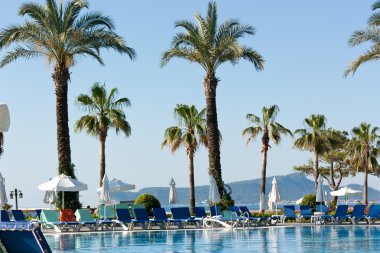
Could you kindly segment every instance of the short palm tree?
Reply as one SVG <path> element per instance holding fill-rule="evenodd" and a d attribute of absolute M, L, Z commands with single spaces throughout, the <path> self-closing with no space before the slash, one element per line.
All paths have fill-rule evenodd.
<path fill-rule="evenodd" d="M 380 58 L 380 11 L 372 14 L 368 20 L 368 27 L 362 30 L 356 31 L 352 34 L 349 40 L 348 44 L 353 47 L 358 46 L 362 44 L 367 42 L 371 42 L 372 46 L 365 53 L 361 55 L 349 65 L 344 74 L 346 78 L 351 72 L 353 75 L 362 64 L 367 62 L 378 61 Z M 380 1 L 376 1 L 372 6 L 372 11 L 380 10 Z"/>
<path fill-rule="evenodd" d="M 365 123 L 361 123 L 359 126 L 352 129 L 352 133 L 353 137 L 351 141 L 347 145 L 349 157 L 352 165 L 356 171 L 364 172 L 364 189 L 363 193 L 365 206 L 368 204 L 368 173 L 373 173 L 378 171 L 378 166 L 377 158 L 380 152 L 379 145 L 379 140 L 380 136 L 376 133 L 380 128 L 370 126 L 372 124 Z"/>
<path fill-rule="evenodd" d="M 255 140 L 258 135 L 262 132 L 262 138 L 261 136 L 262 144 L 262 170 L 261 185 L 261 189 L 260 193 L 265 195 L 266 172 L 267 160 L 267 153 L 270 146 L 269 143 L 271 141 L 276 144 L 279 144 L 281 140 L 281 134 L 286 135 L 288 134 L 292 136 L 292 132 L 291 131 L 275 121 L 277 115 L 279 111 L 279 107 L 277 105 L 273 105 L 268 108 L 263 106 L 262 110 L 262 120 L 257 116 L 253 114 L 247 114 L 246 119 L 250 121 L 253 125 L 243 130 L 242 135 L 244 136 L 248 136 L 247 144 Z M 262 213 L 265 210 L 261 210 Z"/>
<path fill-rule="evenodd" d="M 208 5 L 207 17 L 203 17 L 198 13 L 195 14 L 196 24 L 186 20 L 176 21 L 175 26 L 186 30 L 175 35 L 172 42 L 172 47 L 163 54 L 161 61 L 162 66 L 166 65 L 172 58 L 181 58 L 189 61 L 198 63 L 205 71 L 204 82 L 204 87 L 206 99 L 206 120 L 208 136 L 209 152 L 209 174 L 215 177 L 218 188 L 218 192 L 222 198 L 225 194 L 224 183 L 222 179 L 222 173 L 220 159 L 220 148 L 216 100 L 216 90 L 219 80 L 216 75 L 216 71 L 219 66 L 226 62 L 231 62 L 234 66 L 241 59 L 247 60 L 254 64 L 256 70 L 262 70 L 264 61 L 261 55 L 250 47 L 240 44 L 238 40 L 242 38 L 246 35 L 254 35 L 255 29 L 249 25 L 241 25 L 238 20 L 234 19 L 228 20 L 218 26 L 217 19 L 217 7 L 215 2 L 210 2 Z"/>
<path fill-rule="evenodd" d="M 318 167 L 319 165 L 319 156 L 328 150 L 331 146 L 331 142 L 328 136 L 325 131 L 326 123 L 326 119 L 324 115 L 316 115 L 312 114 L 310 117 L 305 119 L 304 121 L 306 128 L 304 129 L 297 129 L 293 134 L 300 134 L 299 138 L 295 140 L 294 145 L 297 148 L 303 150 L 308 150 L 314 152 L 314 167 L 313 172 L 315 180 L 315 190 L 317 190 L 317 182 L 319 175 Z"/>
<path fill-rule="evenodd" d="M 70 176 L 75 177 L 71 161 L 70 139 L 68 121 L 68 106 L 67 102 L 68 82 L 70 78 L 70 68 L 75 65 L 81 56 L 88 56 L 93 58 L 103 65 L 103 61 L 100 55 L 100 49 L 113 49 L 122 54 L 127 54 L 131 59 L 135 59 L 135 51 L 131 48 L 126 46 L 124 39 L 115 32 L 115 26 L 113 20 L 99 12 L 90 12 L 80 16 L 82 11 L 89 7 L 86 0 L 71 0 L 63 7 L 61 0 L 59 5 L 53 0 L 46 0 L 45 5 L 33 3 L 23 3 L 19 10 L 19 15 L 30 17 L 23 25 L 12 25 L 7 27 L 0 32 L 0 50 L 15 44 L 14 48 L 6 54 L 0 63 L 0 68 L 20 58 L 28 59 L 38 57 L 44 57 L 48 64 L 54 64 L 54 70 L 52 76 L 55 84 L 56 106 L 57 141 L 59 172 Z M 80 206 L 77 193 L 68 193 L 65 197 L 66 207 L 75 209 Z M 75 204 L 71 205 L 72 199 L 76 199 Z"/>
<path fill-rule="evenodd" d="M 112 88 L 108 94 L 105 85 L 101 85 L 97 82 L 92 86 L 90 95 L 82 94 L 79 95 L 76 100 L 78 104 L 89 112 L 89 114 L 81 117 L 75 124 L 75 130 L 76 132 L 84 130 L 89 134 L 98 137 L 101 145 L 100 154 L 100 178 L 99 185 L 102 186 L 102 182 L 105 172 L 106 167 L 105 162 L 105 144 L 109 129 L 115 129 L 116 133 L 123 132 L 127 138 L 131 135 L 131 129 L 130 125 L 127 121 L 123 109 L 130 106 L 130 102 L 128 98 L 124 97 L 122 98 L 118 98 L 118 92 L 117 88 Z"/>
<path fill-rule="evenodd" d="M 182 146 L 186 148 L 186 152 L 188 157 L 189 165 L 190 206 L 192 214 L 195 206 L 195 197 L 194 174 L 194 159 L 195 153 L 199 145 L 201 144 L 207 147 L 208 146 L 207 135 L 207 131 L 205 123 L 205 108 L 199 112 L 194 105 L 190 106 L 181 104 L 176 106 L 174 110 L 174 115 L 177 122 L 177 126 L 173 126 L 166 129 L 164 136 L 164 140 L 161 145 L 161 148 L 168 146 L 171 150 L 174 153 L 178 148 Z"/>

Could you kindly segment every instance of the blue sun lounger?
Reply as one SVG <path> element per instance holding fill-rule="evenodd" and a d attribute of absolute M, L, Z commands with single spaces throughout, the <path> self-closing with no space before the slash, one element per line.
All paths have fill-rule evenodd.
<path fill-rule="evenodd" d="M 182 221 L 182 225 L 185 229 L 187 225 L 191 225 L 192 224 L 199 227 L 202 220 L 203 219 L 199 218 L 191 217 L 190 212 L 188 207 L 175 207 L 171 208 L 172 217 L 174 220 L 178 220 Z"/>
<path fill-rule="evenodd" d="M 111 220 L 115 223 L 114 227 L 117 227 L 115 226 L 120 225 L 123 229 L 124 230 L 131 230 L 132 221 L 129 210 L 127 209 L 116 209 L 116 214 L 117 218 L 113 220 Z"/>
<path fill-rule="evenodd" d="M 155 218 L 151 219 L 151 223 L 162 224 L 164 228 L 170 229 L 170 225 L 174 225 L 178 227 L 179 229 L 182 225 L 182 220 L 170 218 L 171 219 L 167 218 L 165 209 L 163 208 L 155 208 L 151 209 L 153 210 L 154 217 Z"/>
<path fill-rule="evenodd" d="M 25 216 L 23 212 L 21 211 L 23 210 L 11 210 L 14 220 L 20 222 L 26 222 Z"/>
<path fill-rule="evenodd" d="M 308 205 L 300 205 L 300 213 L 301 214 L 297 215 L 297 222 L 301 222 L 302 219 L 311 219 L 312 215 L 313 217 L 312 208 Z"/>
<path fill-rule="evenodd" d="M 353 208 L 352 214 L 347 215 L 348 219 L 350 220 L 351 224 L 355 224 L 355 225 L 359 223 L 359 221 L 364 220 L 365 220 L 365 215 L 364 213 L 365 209 L 365 205 L 355 205 Z"/>
<path fill-rule="evenodd" d="M 11 222 L 9 218 L 9 216 L 6 210 L 0 210 L 0 222 Z"/>
<path fill-rule="evenodd" d="M 326 214 L 321 216 L 320 219 L 321 224 L 326 224 L 327 222 L 331 222 L 337 224 L 341 224 L 343 221 L 348 219 L 347 213 L 348 209 L 348 205 L 338 205 L 335 212 L 333 215 Z"/>
<path fill-rule="evenodd" d="M 150 220 L 146 209 L 144 208 L 134 208 L 135 219 L 132 219 L 132 224 L 131 228 L 134 228 L 136 224 L 139 225 L 140 225 L 141 229 L 150 229 L 151 227 L 151 220 Z"/>
<path fill-rule="evenodd" d="M 295 219 L 297 219 L 297 216 L 295 210 L 295 206 L 293 205 L 284 205 L 284 212 L 282 216 L 281 214 L 281 222 L 284 223 L 285 223 L 286 219 L 290 218 Z"/>
<path fill-rule="evenodd" d="M 375 224 L 376 220 L 380 219 L 380 205 L 371 205 L 368 214 L 364 217 L 367 223 L 368 224 L 373 225 L 371 224 Z"/>
<path fill-rule="evenodd" d="M 201 207 L 194 207 L 194 213 L 196 218 L 203 218 L 207 216 L 206 212 L 204 207 L 203 206 Z"/>

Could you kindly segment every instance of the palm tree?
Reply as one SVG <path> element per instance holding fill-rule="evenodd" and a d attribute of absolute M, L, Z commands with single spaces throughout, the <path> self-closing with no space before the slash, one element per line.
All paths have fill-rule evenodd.
<path fill-rule="evenodd" d="M 356 170 L 364 173 L 364 189 L 363 193 L 365 206 L 368 204 L 368 173 L 378 171 L 378 166 L 377 157 L 380 152 L 379 145 L 379 136 L 376 132 L 380 129 L 377 127 L 372 128 L 371 124 L 365 123 L 361 123 L 359 126 L 352 129 L 352 133 L 353 137 L 351 141 L 347 144 L 348 148 L 348 152 L 352 165 Z"/>
<path fill-rule="evenodd" d="M 100 178 L 99 185 L 102 186 L 102 182 L 105 172 L 105 144 L 109 129 L 115 129 L 116 133 L 123 132 L 127 138 L 131 135 L 131 129 L 130 125 L 126 120 L 126 116 L 123 110 L 124 107 L 129 107 L 130 103 L 129 99 L 125 97 L 121 98 L 118 98 L 118 92 L 117 88 L 112 88 L 108 94 L 105 84 L 101 85 L 96 83 L 92 86 L 90 95 L 80 94 L 76 99 L 79 105 L 88 111 L 89 114 L 81 117 L 75 124 L 75 130 L 76 132 L 84 130 L 89 134 L 98 137 L 101 145 L 100 152 Z"/>
<path fill-rule="evenodd" d="M 173 153 L 181 146 L 185 147 L 188 158 L 189 163 L 190 207 L 192 214 L 195 206 L 194 170 L 194 159 L 195 153 L 199 145 L 202 144 L 207 147 L 208 145 L 207 135 L 207 131 L 205 123 L 205 115 L 206 109 L 204 109 L 199 112 L 194 105 L 190 106 L 181 104 L 176 106 L 174 110 L 174 115 L 177 122 L 177 126 L 173 126 L 166 129 L 164 136 L 164 140 L 161 145 L 161 149 L 168 145 Z"/>
<path fill-rule="evenodd" d="M 273 105 L 268 108 L 263 106 L 262 110 L 262 120 L 257 116 L 253 114 L 247 114 L 245 118 L 251 122 L 253 126 L 246 128 L 242 133 L 243 136 L 248 136 L 247 144 L 255 140 L 259 133 L 263 133 L 261 138 L 262 142 L 262 169 L 261 186 L 260 197 L 262 194 L 265 196 L 266 171 L 267 159 L 267 153 L 270 146 L 268 142 L 272 141 L 276 144 L 279 144 L 281 140 L 281 134 L 287 135 L 288 134 L 292 136 L 291 131 L 275 121 L 277 115 L 279 111 L 279 107 L 277 105 Z M 265 212 L 262 209 L 261 212 Z"/>
<path fill-rule="evenodd" d="M 68 121 L 68 106 L 67 102 L 68 82 L 70 78 L 70 68 L 74 66 L 80 56 L 90 56 L 103 65 L 103 61 L 100 55 L 100 49 L 113 49 L 122 54 L 127 54 L 131 59 L 135 59 L 135 51 L 131 48 L 126 46 L 124 39 L 115 32 L 115 26 L 113 20 L 99 12 L 91 12 L 81 15 L 82 10 L 88 8 L 88 3 L 84 0 L 71 0 L 63 7 L 61 0 L 59 5 L 53 0 L 46 0 L 45 5 L 30 3 L 25 3 L 20 6 L 19 15 L 30 17 L 23 25 L 15 25 L 9 26 L 0 32 L 0 50 L 15 44 L 14 48 L 6 54 L 0 63 L 0 68 L 20 58 L 29 58 L 42 57 L 46 59 L 48 64 L 54 64 L 54 70 L 52 76 L 55 85 L 56 105 L 57 143 L 58 154 L 59 174 L 63 173 L 70 176 L 75 177 L 71 161 L 70 139 Z M 71 198 L 69 193 L 65 199 L 68 203 L 66 207 L 75 209 L 79 207 L 78 192 Z M 72 198 L 76 199 L 76 204 L 70 204 Z"/>
<path fill-rule="evenodd" d="M 299 149 L 312 151 L 314 154 L 314 167 L 313 172 L 315 180 L 315 190 L 317 190 L 317 180 L 319 176 L 318 165 L 319 167 L 319 156 L 321 155 L 329 149 L 331 145 L 330 139 L 324 130 L 326 125 L 326 119 L 324 115 L 316 115 L 312 114 L 310 117 L 305 119 L 304 121 L 306 128 L 304 129 L 298 129 L 293 133 L 301 136 L 294 142 L 294 146 Z"/>
<path fill-rule="evenodd" d="M 369 62 L 376 61 L 380 59 L 380 11 L 372 14 L 368 20 L 368 27 L 362 30 L 356 31 L 352 34 L 348 42 L 349 45 L 353 47 L 360 45 L 367 42 L 371 42 L 373 45 L 365 53 L 361 55 L 348 66 L 344 74 L 346 78 L 351 72 L 353 76 L 358 68 L 364 63 Z M 376 1 L 372 6 L 372 11 L 380 10 L 380 1 Z"/>
<path fill-rule="evenodd" d="M 204 82 L 204 88 L 206 99 L 206 111 L 207 135 L 209 147 L 209 174 L 214 176 L 218 187 L 218 191 L 222 199 L 225 194 L 224 183 L 222 179 L 222 173 L 220 159 L 220 148 L 216 100 L 216 90 L 219 80 L 216 76 L 216 71 L 219 66 L 227 61 L 235 65 L 241 59 L 247 60 L 254 64 L 256 70 L 262 70 L 264 61 L 260 54 L 251 48 L 244 45 L 240 44 L 238 40 L 246 35 L 254 35 L 255 29 L 249 25 L 241 25 L 238 20 L 234 19 L 228 20 L 218 26 L 217 21 L 217 7 L 215 2 L 210 2 L 208 5 L 207 17 L 202 17 L 199 12 L 195 14 L 197 25 L 187 20 L 175 21 L 175 27 L 182 27 L 185 31 L 175 35 L 173 39 L 171 48 L 163 53 L 161 61 L 162 66 L 166 65 L 172 58 L 181 58 L 189 61 L 198 63 L 205 71 Z M 230 200 L 230 195 L 225 197 Z"/>

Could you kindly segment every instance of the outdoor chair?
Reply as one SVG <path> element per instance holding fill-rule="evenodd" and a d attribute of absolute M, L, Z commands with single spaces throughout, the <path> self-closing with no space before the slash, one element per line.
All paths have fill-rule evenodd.
<path fill-rule="evenodd" d="M 325 214 L 323 215 L 327 215 L 328 213 L 328 207 L 325 205 L 316 205 L 316 212 L 320 212 Z"/>
<path fill-rule="evenodd" d="M 215 205 L 211 205 L 209 208 L 210 208 L 210 215 L 213 216 L 221 215 L 222 214 L 222 210 L 220 206 Z"/>
<path fill-rule="evenodd" d="M 180 228 L 182 224 L 182 220 L 170 218 L 171 219 L 167 218 L 165 209 L 163 208 L 155 208 L 151 209 L 153 210 L 154 217 L 152 220 L 152 222 L 157 224 L 159 223 L 163 224 L 164 228 L 170 229 L 170 225 L 172 224 L 178 226 L 176 227 Z"/>
<path fill-rule="evenodd" d="M 347 213 L 348 209 L 348 205 L 339 205 L 338 207 L 337 205 L 334 215 L 332 215 L 326 214 L 321 216 L 320 219 L 321 224 L 326 224 L 327 222 L 331 222 L 337 224 L 341 224 L 343 221 L 348 219 Z"/>
<path fill-rule="evenodd" d="M 365 219 L 368 225 L 369 223 L 370 225 L 375 224 L 376 220 L 378 220 L 380 217 L 380 205 L 371 205 L 369 209 L 369 211 L 367 215 L 366 214 Z"/>
<path fill-rule="evenodd" d="M 181 220 L 182 222 L 183 227 L 186 228 L 187 225 L 194 224 L 197 226 L 199 225 L 199 227 L 202 220 L 201 218 L 197 218 L 191 217 L 190 212 L 188 207 L 173 207 L 171 208 L 172 218 L 176 220 Z"/>
<path fill-rule="evenodd" d="M 80 227 L 81 226 L 79 222 L 61 222 L 59 219 L 55 210 L 43 210 L 41 213 L 41 218 L 42 226 L 46 228 L 52 228 L 57 232 L 67 231 L 71 230 L 75 232 L 79 231 Z"/>
<path fill-rule="evenodd" d="M 5 210 L 0 210 L 0 222 L 10 222 L 9 216 L 7 211 Z"/>
<path fill-rule="evenodd" d="M 196 218 L 203 218 L 207 216 L 206 212 L 204 207 L 203 206 L 201 207 L 194 207 L 194 213 Z"/>
<path fill-rule="evenodd" d="M 11 210 L 14 220 L 20 222 L 26 222 L 25 216 L 23 212 L 21 211 L 23 210 Z"/>
<path fill-rule="evenodd" d="M 230 211 L 224 211 L 219 215 L 215 216 L 207 217 L 204 218 L 203 221 L 204 226 L 208 227 L 223 226 L 221 227 L 231 228 L 238 227 L 236 226 L 240 225 L 239 220 L 239 216 L 237 216 L 236 212 Z"/>
<path fill-rule="evenodd" d="M 350 220 L 351 224 L 356 224 L 360 223 L 358 222 L 365 219 L 365 215 L 364 213 L 365 209 L 365 205 L 355 205 L 353 208 L 352 214 L 347 215 L 347 218 Z"/>
<path fill-rule="evenodd" d="M 106 205 L 105 216 L 104 218 L 104 205 L 100 205 L 98 208 L 98 216 L 99 218 L 104 220 L 111 219 L 111 220 L 116 218 L 116 216 L 113 205 Z"/>
<path fill-rule="evenodd" d="M 293 219 L 297 219 L 297 218 L 295 210 L 295 206 L 293 205 L 284 205 L 284 212 L 282 216 L 281 214 L 281 222 L 284 223 L 285 223 L 286 219 L 290 218 Z"/>
<path fill-rule="evenodd" d="M 297 217 L 297 222 L 301 222 L 302 219 L 311 219 L 312 215 L 313 217 L 312 208 L 308 205 L 300 205 L 300 213 Z"/>
<path fill-rule="evenodd" d="M 94 218 L 93 218 L 89 209 L 77 209 L 75 213 L 76 219 L 77 221 L 82 222 L 91 230 L 97 230 L 100 226 L 103 231 L 104 229 L 104 228 L 108 230 L 110 226 L 112 230 L 113 228 L 114 223 L 110 220 L 97 220 Z"/>
<path fill-rule="evenodd" d="M 129 210 L 124 208 L 122 209 L 116 209 L 116 214 L 117 218 L 113 220 L 111 220 L 115 223 L 115 227 L 117 225 L 120 225 L 123 229 L 124 230 L 129 230 L 133 229 L 131 227 L 132 221 Z"/>
<path fill-rule="evenodd" d="M 132 219 L 132 224 L 131 228 L 135 228 L 133 227 L 137 224 L 140 224 L 141 229 L 150 229 L 151 227 L 151 221 L 149 218 L 147 210 L 144 208 L 134 208 L 135 219 Z"/>
<path fill-rule="evenodd" d="M 278 221 L 278 218 L 276 217 L 268 217 L 266 216 L 254 217 L 247 207 L 245 206 L 239 206 L 239 208 L 243 216 L 244 217 L 249 220 L 249 222 L 253 223 L 253 225 L 258 225 L 256 226 L 263 225 L 276 225 Z"/>

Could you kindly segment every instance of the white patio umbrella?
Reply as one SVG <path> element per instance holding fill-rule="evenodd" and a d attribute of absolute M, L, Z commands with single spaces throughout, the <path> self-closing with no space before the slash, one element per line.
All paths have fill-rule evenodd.
<path fill-rule="evenodd" d="M 62 193 L 62 207 L 64 210 L 64 192 L 74 192 L 86 190 L 88 189 L 87 184 L 83 183 L 76 179 L 73 179 L 72 177 L 61 174 L 44 183 L 39 185 L 37 189 L 44 191 L 54 191 L 56 192 L 61 191 Z"/>
<path fill-rule="evenodd" d="M 323 177 L 320 175 L 319 175 L 317 187 L 316 200 L 316 202 L 322 202 L 320 203 L 321 205 L 324 200 L 325 199 L 323 187 Z M 322 211 L 321 209 L 320 211 Z"/>
<path fill-rule="evenodd" d="M 269 192 L 268 197 L 268 205 L 269 211 L 273 211 L 275 208 L 275 203 L 271 201 L 272 192 Z"/>
<path fill-rule="evenodd" d="M 103 211 L 104 209 L 103 218 L 106 219 L 106 205 L 111 203 L 110 193 L 109 182 L 106 174 L 105 173 L 102 182 L 102 186 L 100 192 L 100 204 L 103 204 L 104 206 Z"/>
<path fill-rule="evenodd" d="M 2 176 L 1 171 L 0 174 L 0 209 L 2 209 L 2 208 L 6 203 L 7 205 L 8 199 L 7 201 L 7 196 L 5 188 L 5 180 Z"/>
<path fill-rule="evenodd" d="M 212 175 L 210 175 L 209 180 L 210 185 L 209 192 L 209 200 L 210 202 L 214 202 L 215 206 L 216 216 L 217 214 L 216 203 L 219 202 L 220 202 L 220 197 L 217 186 L 215 179 Z"/>
<path fill-rule="evenodd" d="M 175 185 L 176 185 L 174 180 L 172 177 L 169 183 L 170 187 L 169 192 L 169 204 L 171 205 L 178 204 L 179 202 L 178 196 Z"/>
<path fill-rule="evenodd" d="M 109 191 L 111 202 L 125 201 L 128 200 L 128 194 L 125 192 L 136 189 L 135 188 L 135 185 L 126 183 L 121 180 L 114 178 L 108 182 L 109 190 Z M 97 188 L 97 193 L 100 194 L 101 188 Z"/>
<path fill-rule="evenodd" d="M 263 192 L 262 194 L 261 192 L 260 197 L 259 209 L 260 211 L 263 210 L 267 210 L 268 208 L 268 204 L 265 196 Z"/>
<path fill-rule="evenodd" d="M 297 204 L 301 204 L 302 200 L 303 202 L 303 197 L 297 200 L 296 201 L 295 203 Z"/>
<path fill-rule="evenodd" d="M 333 196 L 344 196 L 346 204 L 347 204 L 348 200 L 348 197 L 351 195 L 357 195 L 361 193 L 361 191 L 355 190 L 350 188 L 346 186 L 346 187 L 341 188 L 338 190 L 330 192 L 330 195 Z"/>
<path fill-rule="evenodd" d="M 126 183 L 118 179 L 114 178 L 108 182 L 110 192 L 123 192 L 133 190 L 135 189 L 135 185 Z"/>
<path fill-rule="evenodd" d="M 272 181 L 272 188 L 269 200 L 270 202 L 275 204 L 276 208 L 276 216 L 277 214 L 277 202 L 279 202 L 281 200 L 280 195 L 278 189 L 277 181 L 275 177 L 274 177 Z"/>
<path fill-rule="evenodd" d="M 56 203 L 56 195 L 54 191 L 46 191 L 44 197 L 43 201 L 44 203 L 52 205 L 52 204 Z"/>

